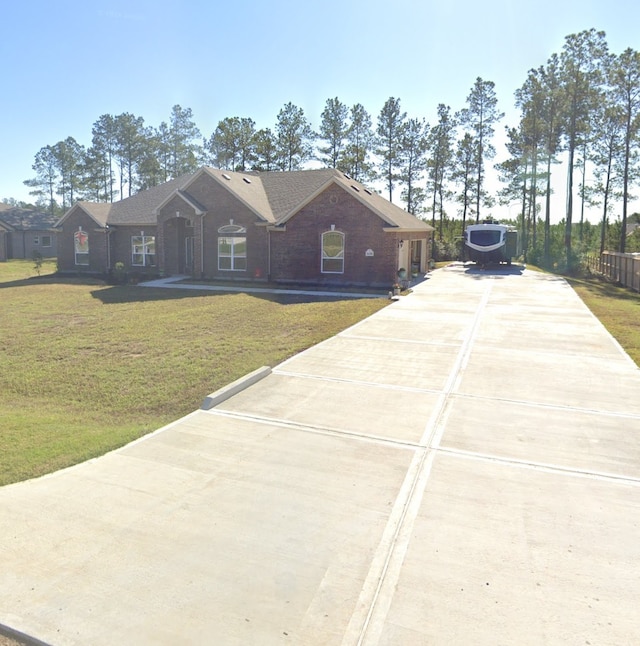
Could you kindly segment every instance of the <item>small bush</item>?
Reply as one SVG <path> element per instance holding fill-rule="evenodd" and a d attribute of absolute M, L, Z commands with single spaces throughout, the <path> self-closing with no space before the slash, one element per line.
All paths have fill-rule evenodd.
<path fill-rule="evenodd" d="M 41 275 L 43 259 L 41 252 L 35 251 L 33 252 L 34 270 L 35 270 L 37 275 L 39 276 Z"/>

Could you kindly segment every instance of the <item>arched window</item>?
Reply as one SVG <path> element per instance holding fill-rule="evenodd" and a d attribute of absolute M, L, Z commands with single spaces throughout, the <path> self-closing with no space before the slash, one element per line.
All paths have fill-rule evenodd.
<path fill-rule="evenodd" d="M 75 263 L 77 265 L 89 265 L 89 238 L 88 233 L 79 228 L 79 230 L 74 233 L 74 241 Z"/>
<path fill-rule="evenodd" d="M 322 273 L 344 273 L 344 234 L 340 232 L 332 230 L 322 234 Z"/>
<path fill-rule="evenodd" d="M 247 257 L 246 228 L 241 226 L 232 224 L 224 225 L 218 229 L 218 270 L 243 271 L 247 269 Z"/>
<path fill-rule="evenodd" d="M 218 233 L 223 234 L 246 234 L 246 228 L 239 225 L 236 225 L 232 223 L 231 224 L 222 226 L 218 229 Z"/>

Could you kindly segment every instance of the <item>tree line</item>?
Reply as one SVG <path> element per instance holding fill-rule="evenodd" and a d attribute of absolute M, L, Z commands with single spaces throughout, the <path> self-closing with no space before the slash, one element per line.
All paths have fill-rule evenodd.
<path fill-rule="evenodd" d="M 302 109 L 289 101 L 278 113 L 274 127 L 258 129 L 252 118 L 234 116 L 221 119 L 212 133 L 204 137 L 196 124 L 191 109 L 175 105 L 168 120 L 155 127 L 146 125 L 143 118 L 129 113 L 100 116 L 91 129 L 91 145 L 85 148 L 72 137 L 38 150 L 33 166 L 35 176 L 25 181 L 40 206 L 60 214 L 80 199 L 109 203 L 193 171 L 204 164 L 227 170 L 289 171 L 303 168 L 313 161 L 341 171 L 364 183 L 379 182 L 391 201 L 397 190 L 407 211 L 430 220 L 441 243 L 451 228 L 446 222 L 461 221 L 458 238 L 469 220 L 479 221 L 496 203 L 517 205 L 525 249 L 548 266 L 554 261 L 556 244 L 551 232 L 551 178 L 555 167 L 564 159 L 567 175 L 566 208 L 562 218 L 564 263 L 571 265 L 585 245 L 585 208 L 600 208 L 600 249 L 610 243 L 610 218 L 614 208 L 621 212 L 617 249 L 624 252 L 631 190 L 638 182 L 638 149 L 640 125 L 640 53 L 629 48 L 617 56 L 609 52 L 604 32 L 592 29 L 567 36 L 561 52 L 552 54 L 545 64 L 529 71 L 523 84 L 515 93 L 515 105 L 521 113 L 516 127 L 506 126 L 508 159 L 496 165 L 504 188 L 493 194 L 486 189 L 487 168 L 497 153 L 492 143 L 497 125 L 505 116 L 498 108 L 494 82 L 477 78 L 467 96 L 465 106 L 454 112 L 450 106 L 438 104 L 436 122 L 431 125 L 423 118 L 406 115 L 399 98 L 390 97 L 380 109 L 375 122 L 361 103 L 349 107 L 337 97 L 327 99 L 316 131 Z M 446 213 L 450 204 L 455 204 L 456 214 Z"/>
<path fill-rule="evenodd" d="M 638 137 L 640 129 L 640 53 L 629 48 L 617 56 L 609 51 L 604 32 L 591 29 L 566 37 L 562 51 L 551 56 L 545 65 L 529 71 L 526 81 L 515 93 L 516 105 L 520 110 L 520 121 L 517 127 L 507 129 L 509 158 L 498 166 L 506 186 L 501 195 L 502 200 L 521 203 L 520 225 L 525 237 L 526 248 L 536 248 L 539 240 L 538 217 L 543 219 L 542 243 L 544 264 L 551 263 L 551 179 L 553 166 L 558 163 L 559 155 L 564 154 L 566 159 L 567 186 L 564 219 L 564 253 L 566 265 L 571 266 L 576 260 L 573 239 L 576 220 L 578 220 L 579 250 L 584 247 L 585 227 L 584 213 L 587 206 L 600 209 L 600 252 L 608 245 L 610 215 L 615 207 L 622 210 L 616 249 L 626 252 L 629 203 L 634 199 L 630 189 L 638 182 Z"/>

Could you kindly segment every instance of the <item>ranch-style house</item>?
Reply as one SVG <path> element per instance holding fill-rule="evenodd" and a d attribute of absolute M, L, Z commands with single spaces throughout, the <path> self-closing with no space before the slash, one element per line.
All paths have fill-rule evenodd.
<path fill-rule="evenodd" d="M 0 202 L 0 262 L 12 259 L 55 258 L 57 254 L 57 232 L 54 227 L 57 218 L 48 213 L 33 209 L 17 207 L 6 204 Z"/>
<path fill-rule="evenodd" d="M 433 228 L 348 176 L 334 169 L 325 169 L 284 172 L 234 172 L 204 167 L 197 171 L 144 191 L 115 203 L 77 202 L 58 222 L 58 268 L 60 272 L 107 275 L 117 266 L 125 272 L 143 277 L 185 275 L 200 279 L 266 281 L 312 285 L 349 285 L 387 288 L 398 280 L 399 269 L 415 275 L 427 272 Z"/>

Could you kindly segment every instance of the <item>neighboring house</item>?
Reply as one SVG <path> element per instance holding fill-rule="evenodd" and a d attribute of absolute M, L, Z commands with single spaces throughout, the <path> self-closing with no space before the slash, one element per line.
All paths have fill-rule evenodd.
<path fill-rule="evenodd" d="M 0 221 L 0 262 L 5 262 L 8 258 L 8 237 L 10 232 L 9 228 Z"/>
<path fill-rule="evenodd" d="M 31 258 L 37 253 L 44 258 L 57 257 L 57 232 L 55 228 L 56 218 L 49 214 L 34 210 L 11 206 L 3 203 L 0 207 L 0 260 Z"/>
<path fill-rule="evenodd" d="M 337 170 L 327 169 L 286 172 L 233 172 L 204 167 L 192 174 L 176 179 L 113 204 L 78 202 L 58 222 L 58 267 L 61 272 L 105 274 L 121 262 L 127 272 L 146 276 L 187 274 L 196 278 L 287 282 L 320 285 L 351 285 L 387 287 L 396 282 L 399 268 L 418 273 L 427 271 L 433 228 Z"/>
<path fill-rule="evenodd" d="M 638 231 L 640 231 L 640 223 L 638 222 L 628 222 L 626 226 L 626 236 L 628 237 L 633 235 Z"/>

